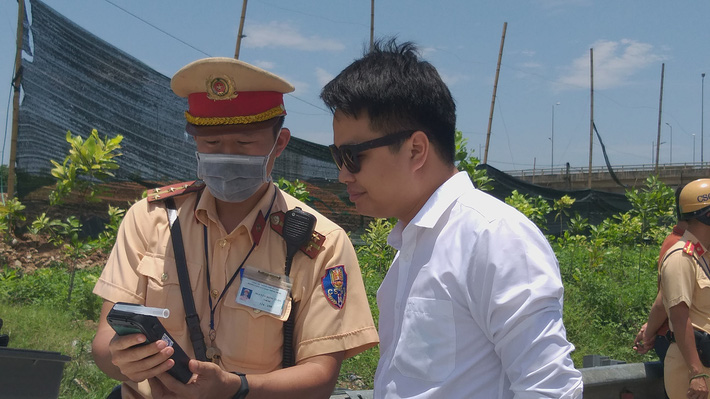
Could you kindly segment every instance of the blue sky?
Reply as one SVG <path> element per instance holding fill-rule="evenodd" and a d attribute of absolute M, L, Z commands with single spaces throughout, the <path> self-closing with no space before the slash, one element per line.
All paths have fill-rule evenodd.
<path fill-rule="evenodd" d="M 489 1 L 463 0 L 375 0 L 375 37 L 393 36 L 419 44 L 424 57 L 436 67 L 451 89 L 457 104 L 458 125 L 475 156 L 483 157 L 497 61 L 504 22 L 507 28 L 487 163 L 501 170 L 563 167 L 567 161 L 574 167 L 586 167 L 589 161 L 590 79 L 589 49 L 594 48 L 594 119 L 613 165 L 637 165 L 654 163 L 662 67 L 665 63 L 660 163 L 688 163 L 701 160 L 701 140 L 704 144 L 703 161 L 710 162 L 710 116 L 701 130 L 702 108 L 710 108 L 710 102 L 701 107 L 703 84 L 701 73 L 710 72 L 710 1 L 614 0 L 509 0 Z M 331 116 L 318 97 L 320 88 L 363 52 L 370 39 L 370 0 L 305 0 L 299 1 L 249 0 L 239 58 L 274 72 L 293 83 L 297 91 L 286 97 L 287 125 L 295 136 L 321 144 L 332 143 Z M 184 65 L 203 56 L 233 56 L 243 1 L 135 0 L 46 0 L 47 4 L 82 27 L 169 77 Z M 0 0 L 0 78 L 4 83 L 0 92 L 0 128 L 4 135 L 14 58 L 17 0 Z M 594 137 L 593 166 L 604 166 L 599 141 Z"/>

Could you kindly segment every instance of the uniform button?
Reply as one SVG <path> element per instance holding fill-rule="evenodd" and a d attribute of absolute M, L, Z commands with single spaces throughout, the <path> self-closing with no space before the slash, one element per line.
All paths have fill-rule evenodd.
<path fill-rule="evenodd" d="M 161 276 L 161 281 L 167 281 L 169 277 L 167 273 L 165 272 L 163 272 Z"/>
<path fill-rule="evenodd" d="M 227 241 L 223 239 L 219 241 L 219 245 L 222 249 L 223 248 L 227 245 Z"/>
<path fill-rule="evenodd" d="M 261 310 L 257 309 L 254 309 L 254 313 L 257 314 L 261 313 Z"/>
<path fill-rule="evenodd" d="M 211 290 L 211 295 L 214 299 L 215 298 L 218 296 L 219 292 L 215 289 Z"/>

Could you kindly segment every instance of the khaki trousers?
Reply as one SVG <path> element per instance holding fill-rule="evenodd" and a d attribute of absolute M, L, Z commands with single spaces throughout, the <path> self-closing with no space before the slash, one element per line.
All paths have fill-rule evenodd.
<path fill-rule="evenodd" d="M 667 394 L 670 399 L 683 399 L 687 398 L 687 391 L 689 387 L 689 369 L 677 345 L 674 341 L 669 347 L 664 362 L 664 383 Z M 710 374 L 710 369 L 704 367 L 702 373 Z M 710 384 L 710 379 L 705 381 Z M 707 397 L 710 398 L 710 393 Z"/>

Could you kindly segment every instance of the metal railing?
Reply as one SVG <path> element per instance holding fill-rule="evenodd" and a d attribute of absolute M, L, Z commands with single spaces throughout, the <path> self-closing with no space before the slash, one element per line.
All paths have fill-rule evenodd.
<path fill-rule="evenodd" d="M 558 166 L 560 167 L 527 169 L 515 170 L 506 170 L 505 173 L 515 177 L 524 177 L 550 175 L 559 175 L 568 173 L 566 166 Z M 710 168 L 710 162 L 703 163 L 697 162 L 695 163 L 686 163 L 658 164 L 659 173 L 666 171 L 693 170 L 700 170 Z M 637 172 L 654 173 L 656 169 L 655 164 L 640 164 L 638 165 L 612 165 L 612 169 L 615 173 L 626 172 Z M 584 167 L 569 167 L 569 174 L 589 174 L 589 166 Z M 592 174 L 607 173 L 609 169 L 605 166 L 592 166 Z"/>

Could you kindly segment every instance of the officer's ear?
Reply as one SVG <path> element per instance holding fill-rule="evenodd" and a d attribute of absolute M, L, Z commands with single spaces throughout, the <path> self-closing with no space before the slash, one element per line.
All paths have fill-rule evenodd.
<path fill-rule="evenodd" d="M 273 156 L 276 157 L 280 156 L 280 155 L 286 147 L 290 140 L 291 134 L 289 128 L 281 128 L 280 134 L 277 137 L 273 152 Z"/>

